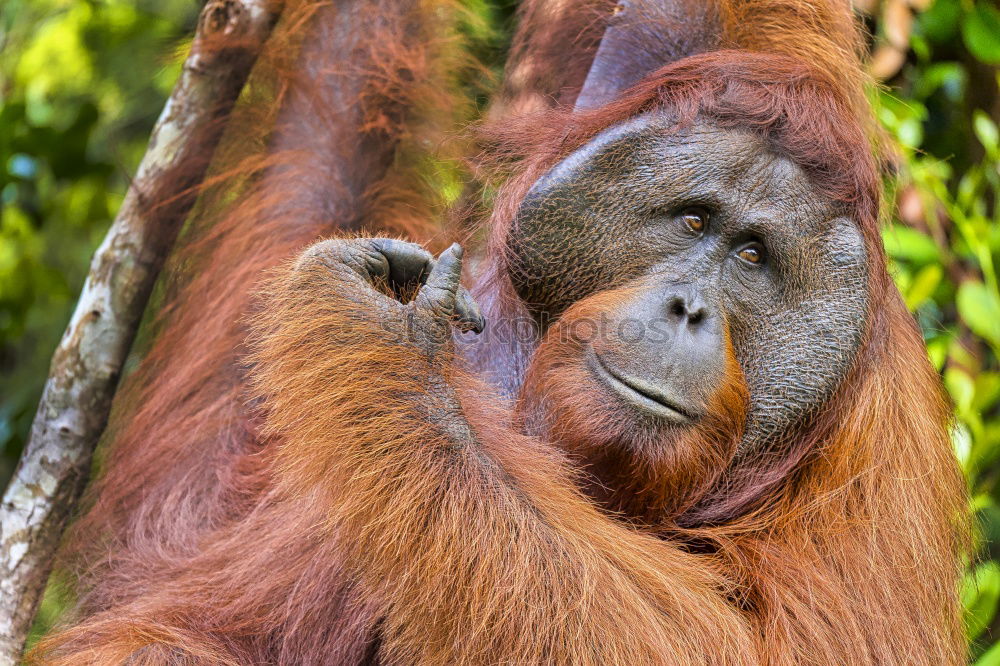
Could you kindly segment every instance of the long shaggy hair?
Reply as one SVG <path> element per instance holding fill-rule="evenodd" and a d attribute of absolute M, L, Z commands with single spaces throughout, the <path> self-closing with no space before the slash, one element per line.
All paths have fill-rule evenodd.
<path fill-rule="evenodd" d="M 486 152 L 477 163 L 496 190 L 479 292 L 496 327 L 523 311 L 509 283 L 507 235 L 519 202 L 538 176 L 604 128 L 649 110 L 669 109 L 681 124 L 703 116 L 721 126 L 750 130 L 804 169 L 821 191 L 848 208 L 865 237 L 871 264 L 869 324 L 855 366 L 824 410 L 780 446 L 734 463 L 724 436 L 741 420 L 747 391 L 731 358 L 708 455 L 651 460 L 647 470 L 620 470 L 623 484 L 633 471 L 670 481 L 635 493 L 669 518 L 626 527 L 584 494 L 578 453 L 521 433 L 514 407 L 456 362 L 433 367 L 402 345 L 391 345 L 320 268 L 284 265 L 253 301 L 250 286 L 308 242 L 336 231 L 400 234 L 437 244 L 432 198 L 415 175 L 420 146 L 436 145 L 455 117 L 447 92 L 468 62 L 451 58 L 459 13 L 441 2 L 376 2 L 351 10 L 308 1 L 291 6 L 235 117 L 205 192 L 160 289 L 161 310 L 144 358 L 122 387 L 86 509 L 73 528 L 65 562 L 79 577 L 80 602 L 70 626 L 41 642 L 31 657 L 40 664 L 225 664 L 488 663 L 797 665 L 802 664 L 961 664 L 964 652 L 956 585 L 966 532 L 965 491 L 948 439 L 949 410 L 916 326 L 887 275 L 878 231 L 880 187 L 857 53 L 858 35 L 844 1 L 714 1 L 723 50 L 682 58 L 649 75 L 619 99 L 593 112 L 568 110 L 586 68 L 528 83 L 565 103 L 517 120 L 507 108 L 484 132 Z M 542 376 L 559 383 L 559 350 L 547 337 L 538 348 L 483 350 L 497 386 L 524 386 L 524 401 Z M 414 406 L 433 372 L 443 372 L 457 394 L 479 448 L 456 449 Z M 575 58 L 594 53 L 592 5 L 576 14 L 552 2 L 582 42 Z M 530 21 L 524 22 L 515 55 L 530 62 Z M 551 18 L 553 10 L 530 1 L 523 16 Z M 540 52 L 539 72 L 557 70 Z M 366 344 L 336 344 L 346 333 Z"/>

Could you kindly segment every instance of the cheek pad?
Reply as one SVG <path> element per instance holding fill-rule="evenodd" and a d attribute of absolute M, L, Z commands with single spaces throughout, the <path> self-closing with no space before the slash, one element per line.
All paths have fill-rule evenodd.
<path fill-rule="evenodd" d="M 846 220 L 846 224 L 838 224 L 823 238 L 809 244 L 796 263 L 794 276 L 789 276 L 767 304 L 761 303 L 759 308 L 740 308 L 735 311 L 730 322 L 735 350 L 749 384 L 751 408 L 742 450 L 756 449 L 773 441 L 824 407 L 850 369 L 860 347 L 867 320 L 868 298 L 867 265 L 862 238 L 853 225 Z"/>
<path fill-rule="evenodd" d="M 626 127 L 615 129 L 571 155 L 554 167 L 534 185 L 521 204 L 507 237 L 510 260 L 509 268 L 512 280 L 520 295 L 527 303 L 539 306 L 553 314 L 595 292 L 617 285 L 636 270 L 638 247 L 628 239 L 637 239 L 645 199 L 640 194 L 648 184 L 634 172 L 638 157 L 634 145 L 636 140 Z"/>

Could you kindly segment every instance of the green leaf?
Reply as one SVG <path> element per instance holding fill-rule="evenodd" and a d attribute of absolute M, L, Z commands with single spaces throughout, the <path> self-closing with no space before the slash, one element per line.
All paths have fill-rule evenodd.
<path fill-rule="evenodd" d="M 975 203 L 981 191 L 981 186 L 983 178 L 981 170 L 975 168 L 971 168 L 964 173 L 959 181 L 955 197 L 956 202 L 965 210 L 970 210 Z"/>
<path fill-rule="evenodd" d="M 954 62 L 938 62 L 926 67 L 922 72 L 913 82 L 913 96 L 917 99 L 924 100 L 940 89 L 950 99 L 956 101 L 962 99 L 967 81 L 967 73 L 960 63 Z"/>
<path fill-rule="evenodd" d="M 956 423 L 950 434 L 955 455 L 963 469 L 967 469 L 970 462 L 972 450 L 972 440 L 971 435 L 967 427 L 961 423 Z"/>
<path fill-rule="evenodd" d="M 895 283 L 901 294 L 906 294 L 909 292 L 913 278 L 913 273 L 909 268 L 905 262 L 900 262 L 890 259 L 889 264 L 890 273 Z"/>
<path fill-rule="evenodd" d="M 940 335 L 927 341 L 927 352 L 933 366 L 940 372 L 947 358 L 948 348 L 950 344 L 950 337 L 947 335 Z"/>
<path fill-rule="evenodd" d="M 994 345 L 1000 345 L 1000 297 L 981 282 L 970 280 L 961 284 L 957 296 L 957 305 L 960 316 L 972 332 Z"/>
<path fill-rule="evenodd" d="M 926 63 L 932 58 L 932 49 L 928 41 L 921 35 L 915 32 L 911 32 L 910 39 L 910 46 L 920 63 Z"/>
<path fill-rule="evenodd" d="M 962 32 L 965 43 L 970 52 L 982 62 L 995 65 L 1000 64 L 1000 11 L 984 2 L 978 2 L 973 10 L 965 15 L 962 25 Z"/>
<path fill-rule="evenodd" d="M 1000 254 L 1000 224 L 990 225 L 987 235 L 987 245 L 991 252 L 998 254 Z M 1000 159 L 998 159 L 998 163 L 996 167 L 1000 173 Z"/>
<path fill-rule="evenodd" d="M 928 264 L 921 269 L 914 277 L 910 285 L 905 298 L 907 307 L 912 311 L 917 309 L 932 296 L 940 283 L 943 276 L 943 270 L 939 264 Z"/>
<path fill-rule="evenodd" d="M 980 657 L 974 664 L 974 666 L 1000 666 L 1000 642 L 997 642 Z"/>
<path fill-rule="evenodd" d="M 951 336 L 948 353 L 949 359 L 952 363 L 965 367 L 971 368 L 980 366 L 980 361 L 972 354 L 969 351 L 959 335 L 954 334 Z"/>
<path fill-rule="evenodd" d="M 949 367 L 944 374 L 944 378 L 945 384 L 956 406 L 956 409 L 960 414 L 966 412 L 971 408 L 975 395 L 975 386 L 973 381 L 969 374 L 963 370 L 956 367 Z"/>
<path fill-rule="evenodd" d="M 927 11 L 919 15 L 917 25 L 919 31 L 932 41 L 940 43 L 948 42 L 957 36 L 962 10 L 959 0 L 936 0 Z"/>
<path fill-rule="evenodd" d="M 1000 397 L 1000 373 L 987 371 L 982 371 L 976 378 L 976 399 L 974 405 L 975 408 L 981 411 L 988 410 Z"/>
<path fill-rule="evenodd" d="M 962 588 L 962 597 L 963 605 L 966 611 L 966 629 L 967 637 L 972 640 L 979 636 L 985 628 L 989 625 L 996 613 L 998 600 L 1000 602 L 1000 566 L 994 561 L 988 561 L 976 567 L 974 571 L 966 575 Z"/>
<path fill-rule="evenodd" d="M 896 129 L 896 136 L 903 145 L 910 148 L 918 149 L 923 140 L 923 127 L 920 121 L 915 118 L 908 118 L 901 121 Z"/>
<path fill-rule="evenodd" d="M 932 263 L 940 263 L 940 251 L 936 243 L 928 236 L 910 227 L 900 224 L 895 224 L 883 231 L 883 238 L 886 250 L 893 259 L 902 259 L 914 262 L 920 265 Z"/>
<path fill-rule="evenodd" d="M 977 137 L 986 150 L 988 154 L 992 156 L 997 154 L 1000 147 L 1000 132 L 992 119 L 985 113 L 982 110 L 976 109 L 973 115 L 973 126 Z"/>
<path fill-rule="evenodd" d="M 1000 421 L 995 421 L 984 425 L 983 434 L 984 447 L 990 451 L 994 459 L 1000 455 Z M 1000 542 L 1000 530 L 998 530 L 998 537 L 995 541 Z"/>

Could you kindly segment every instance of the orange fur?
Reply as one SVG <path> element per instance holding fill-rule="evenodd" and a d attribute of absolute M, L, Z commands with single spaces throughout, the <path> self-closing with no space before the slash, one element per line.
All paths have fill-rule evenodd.
<path fill-rule="evenodd" d="M 80 575 L 82 596 L 75 623 L 43 641 L 28 661 L 50 664 L 422 663 L 762 665 L 895 664 L 958 665 L 965 656 L 955 584 L 966 532 L 964 487 L 949 447 L 947 405 L 916 328 L 884 270 L 877 223 L 879 182 L 870 155 L 856 33 L 846 1 L 718 0 L 723 45 L 755 52 L 708 54 L 665 68 L 604 109 L 576 115 L 562 108 L 516 123 L 502 110 L 487 160 L 502 185 L 493 216 L 486 291 L 504 307 L 517 308 L 503 279 L 504 233 L 526 188 L 548 167 L 611 123 L 661 105 L 694 114 L 721 100 L 730 81 L 778 110 L 744 109 L 731 118 L 733 126 L 752 122 L 803 165 L 830 196 L 851 206 L 868 242 L 873 302 L 863 350 L 838 395 L 776 460 L 732 466 L 732 447 L 746 403 L 745 387 L 732 359 L 712 423 L 639 471 L 596 458 L 591 438 L 630 436 L 587 418 L 588 395 L 569 395 L 571 344 L 551 336 L 531 355 L 525 401 L 555 399 L 568 410 L 554 443 L 523 434 L 521 414 L 450 357 L 435 364 L 392 340 L 339 292 L 325 268 L 287 265 L 273 276 L 256 306 L 248 290 L 264 271 L 323 233 L 370 229 L 439 242 L 427 220 L 435 206 L 405 158 L 434 143 L 455 116 L 440 109 L 457 63 L 441 60 L 455 36 L 449 5 L 372 1 L 352 16 L 340 5 L 304 1 L 292 4 L 235 117 L 207 188 L 160 292 L 162 307 L 146 356 L 120 392 L 98 479 L 73 533 L 68 561 Z M 534 75 L 507 84 L 571 104 L 585 67 L 559 72 L 544 31 L 532 38 L 530 20 L 517 38 L 516 59 L 533 59 Z M 426 418 L 427 379 L 438 372 L 453 389 L 470 439 L 459 441 Z M 574 64 L 593 52 L 594 3 L 577 12 L 558 12 L 557 33 L 582 35 Z M 634 484 L 636 504 L 603 506 L 585 471 L 606 483 Z M 563 323 L 614 302 L 609 293 L 580 302 Z M 749 486 L 756 491 L 747 502 L 713 515 L 710 511 Z M 331 37 L 345 23 L 357 40 L 340 48 Z M 250 311 L 254 323 L 250 345 L 242 318 Z M 526 17 L 547 12 L 532 1 Z M 633 525 L 614 511 L 642 517 Z"/>
<path fill-rule="evenodd" d="M 606 509 L 643 522 L 656 530 L 671 524 L 709 491 L 733 461 L 747 415 L 748 395 L 744 378 L 727 336 L 725 377 L 710 399 L 708 414 L 692 432 L 665 440 L 658 426 L 638 424 L 604 405 L 606 398 L 581 360 L 587 339 L 595 336 L 590 327 L 600 320 L 601 312 L 614 313 L 626 290 L 605 290 L 576 304 L 560 318 L 546 334 L 534 356 L 522 389 L 521 420 L 532 414 L 544 413 L 547 421 L 543 427 L 549 438 L 570 454 L 592 480 L 589 495 L 602 499 Z M 622 455 L 622 449 L 639 452 L 634 456 Z M 528 430 L 539 427 L 528 422 Z"/>

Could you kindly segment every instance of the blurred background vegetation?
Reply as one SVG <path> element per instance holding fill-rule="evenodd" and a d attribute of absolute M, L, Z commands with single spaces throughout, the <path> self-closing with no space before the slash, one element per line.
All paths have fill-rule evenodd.
<path fill-rule="evenodd" d="M 885 86 L 874 94 L 880 121 L 899 145 L 899 178 L 886 186 L 894 208 L 884 231 L 895 280 L 924 330 L 929 356 L 941 373 L 955 406 L 954 444 L 972 493 L 972 507 L 981 529 L 964 587 L 972 661 L 979 666 L 1000 666 L 1000 330 L 1000 205 L 1000 11 L 995 0 L 854 0 L 872 32 L 872 70 Z M 121 201 L 145 147 L 149 131 L 175 79 L 201 4 L 195 0 L 3 0 L 0 4 L 0 487 L 5 485 L 25 441 L 53 351 L 67 321 L 94 251 Z M 514 0 L 466 0 L 504 35 L 508 35 Z M 503 37 L 483 55 L 496 72 L 502 67 Z M 58 603 L 47 597 L 39 630 L 58 612 Z"/>

